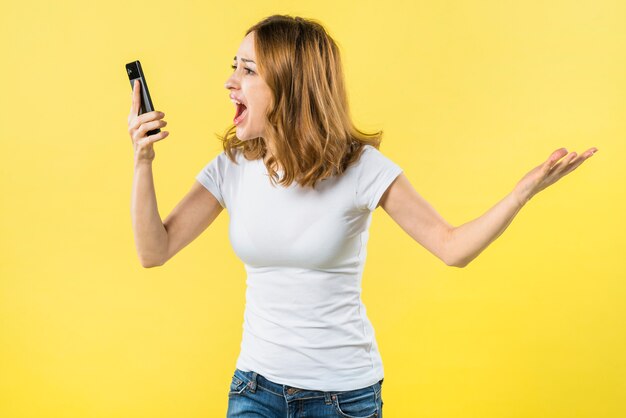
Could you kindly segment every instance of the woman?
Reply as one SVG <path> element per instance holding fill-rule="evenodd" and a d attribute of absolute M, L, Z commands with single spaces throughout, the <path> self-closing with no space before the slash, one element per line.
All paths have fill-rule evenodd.
<path fill-rule="evenodd" d="M 248 274 L 242 344 L 229 392 L 228 417 L 264 416 L 355 417 L 382 417 L 383 368 L 373 329 L 361 299 L 361 279 L 372 212 L 380 206 L 417 242 L 450 266 L 464 267 L 501 234 L 524 204 L 539 191 L 571 172 L 598 149 L 593 148 L 578 156 L 559 148 L 546 161 L 528 173 L 504 199 L 480 218 L 456 228 L 450 225 L 414 190 L 400 167 L 378 151 L 382 132 L 367 135 L 354 127 L 350 117 L 339 52 L 336 44 L 317 21 L 274 14 L 248 29 L 234 59 L 234 72 L 225 84 L 236 107 L 234 123 L 222 138 L 224 150 L 199 172 L 193 187 L 162 224 L 158 213 L 151 168 L 155 156 L 152 144 L 168 136 L 167 130 L 147 137 L 146 132 L 166 125 L 162 111 L 139 115 L 139 85 L 133 89 L 133 100 L 128 122 L 135 153 L 135 173 L 132 204 L 133 225 L 139 258 L 144 267 L 160 266 L 203 232 L 226 207 L 230 215 L 229 236 L 236 254 L 243 260 Z"/>

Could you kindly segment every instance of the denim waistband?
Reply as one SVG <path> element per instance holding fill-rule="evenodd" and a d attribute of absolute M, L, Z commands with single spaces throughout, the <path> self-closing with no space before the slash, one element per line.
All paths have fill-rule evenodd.
<path fill-rule="evenodd" d="M 371 388 L 367 387 L 348 391 L 322 391 L 299 388 L 276 383 L 253 371 L 243 371 L 237 368 L 234 375 L 246 383 L 250 390 L 254 392 L 259 386 L 268 391 L 278 396 L 290 398 L 309 398 L 322 397 L 329 398 L 336 394 L 361 390 Z M 371 386 L 376 393 L 380 393 L 384 379 L 384 378 Z"/>

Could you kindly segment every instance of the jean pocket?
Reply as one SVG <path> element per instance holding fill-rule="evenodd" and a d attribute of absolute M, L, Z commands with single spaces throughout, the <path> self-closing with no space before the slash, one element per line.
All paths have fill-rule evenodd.
<path fill-rule="evenodd" d="M 372 418 L 380 416 L 377 404 L 377 395 L 375 391 L 372 387 L 335 394 L 335 400 L 334 404 L 336 409 L 340 416 L 347 418 Z"/>
<path fill-rule="evenodd" d="M 235 375 L 233 375 L 230 385 L 229 390 L 229 395 L 239 395 L 243 393 L 245 391 L 248 386 L 247 382 L 242 379 L 239 378 Z"/>

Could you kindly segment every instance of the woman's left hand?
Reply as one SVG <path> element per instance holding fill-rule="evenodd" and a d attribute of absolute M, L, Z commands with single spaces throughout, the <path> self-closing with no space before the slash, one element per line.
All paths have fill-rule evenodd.
<path fill-rule="evenodd" d="M 582 154 L 577 156 L 576 151 L 569 154 L 566 148 L 562 148 L 554 151 L 544 163 L 536 167 L 523 177 L 515 187 L 513 193 L 518 199 L 521 205 L 529 201 L 535 194 L 544 189 L 575 169 L 598 150 L 594 146 Z M 562 160 L 558 160 L 565 156 Z"/>

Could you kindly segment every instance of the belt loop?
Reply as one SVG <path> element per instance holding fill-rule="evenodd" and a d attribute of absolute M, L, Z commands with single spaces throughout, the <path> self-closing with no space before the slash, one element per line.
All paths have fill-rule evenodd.
<path fill-rule="evenodd" d="M 252 393 L 255 393 L 257 385 L 257 372 L 253 372 L 252 375 L 250 382 L 248 384 Z"/>
<path fill-rule="evenodd" d="M 325 403 L 328 405 L 330 405 L 332 404 L 331 397 L 331 393 L 329 392 L 324 392 Z"/>

